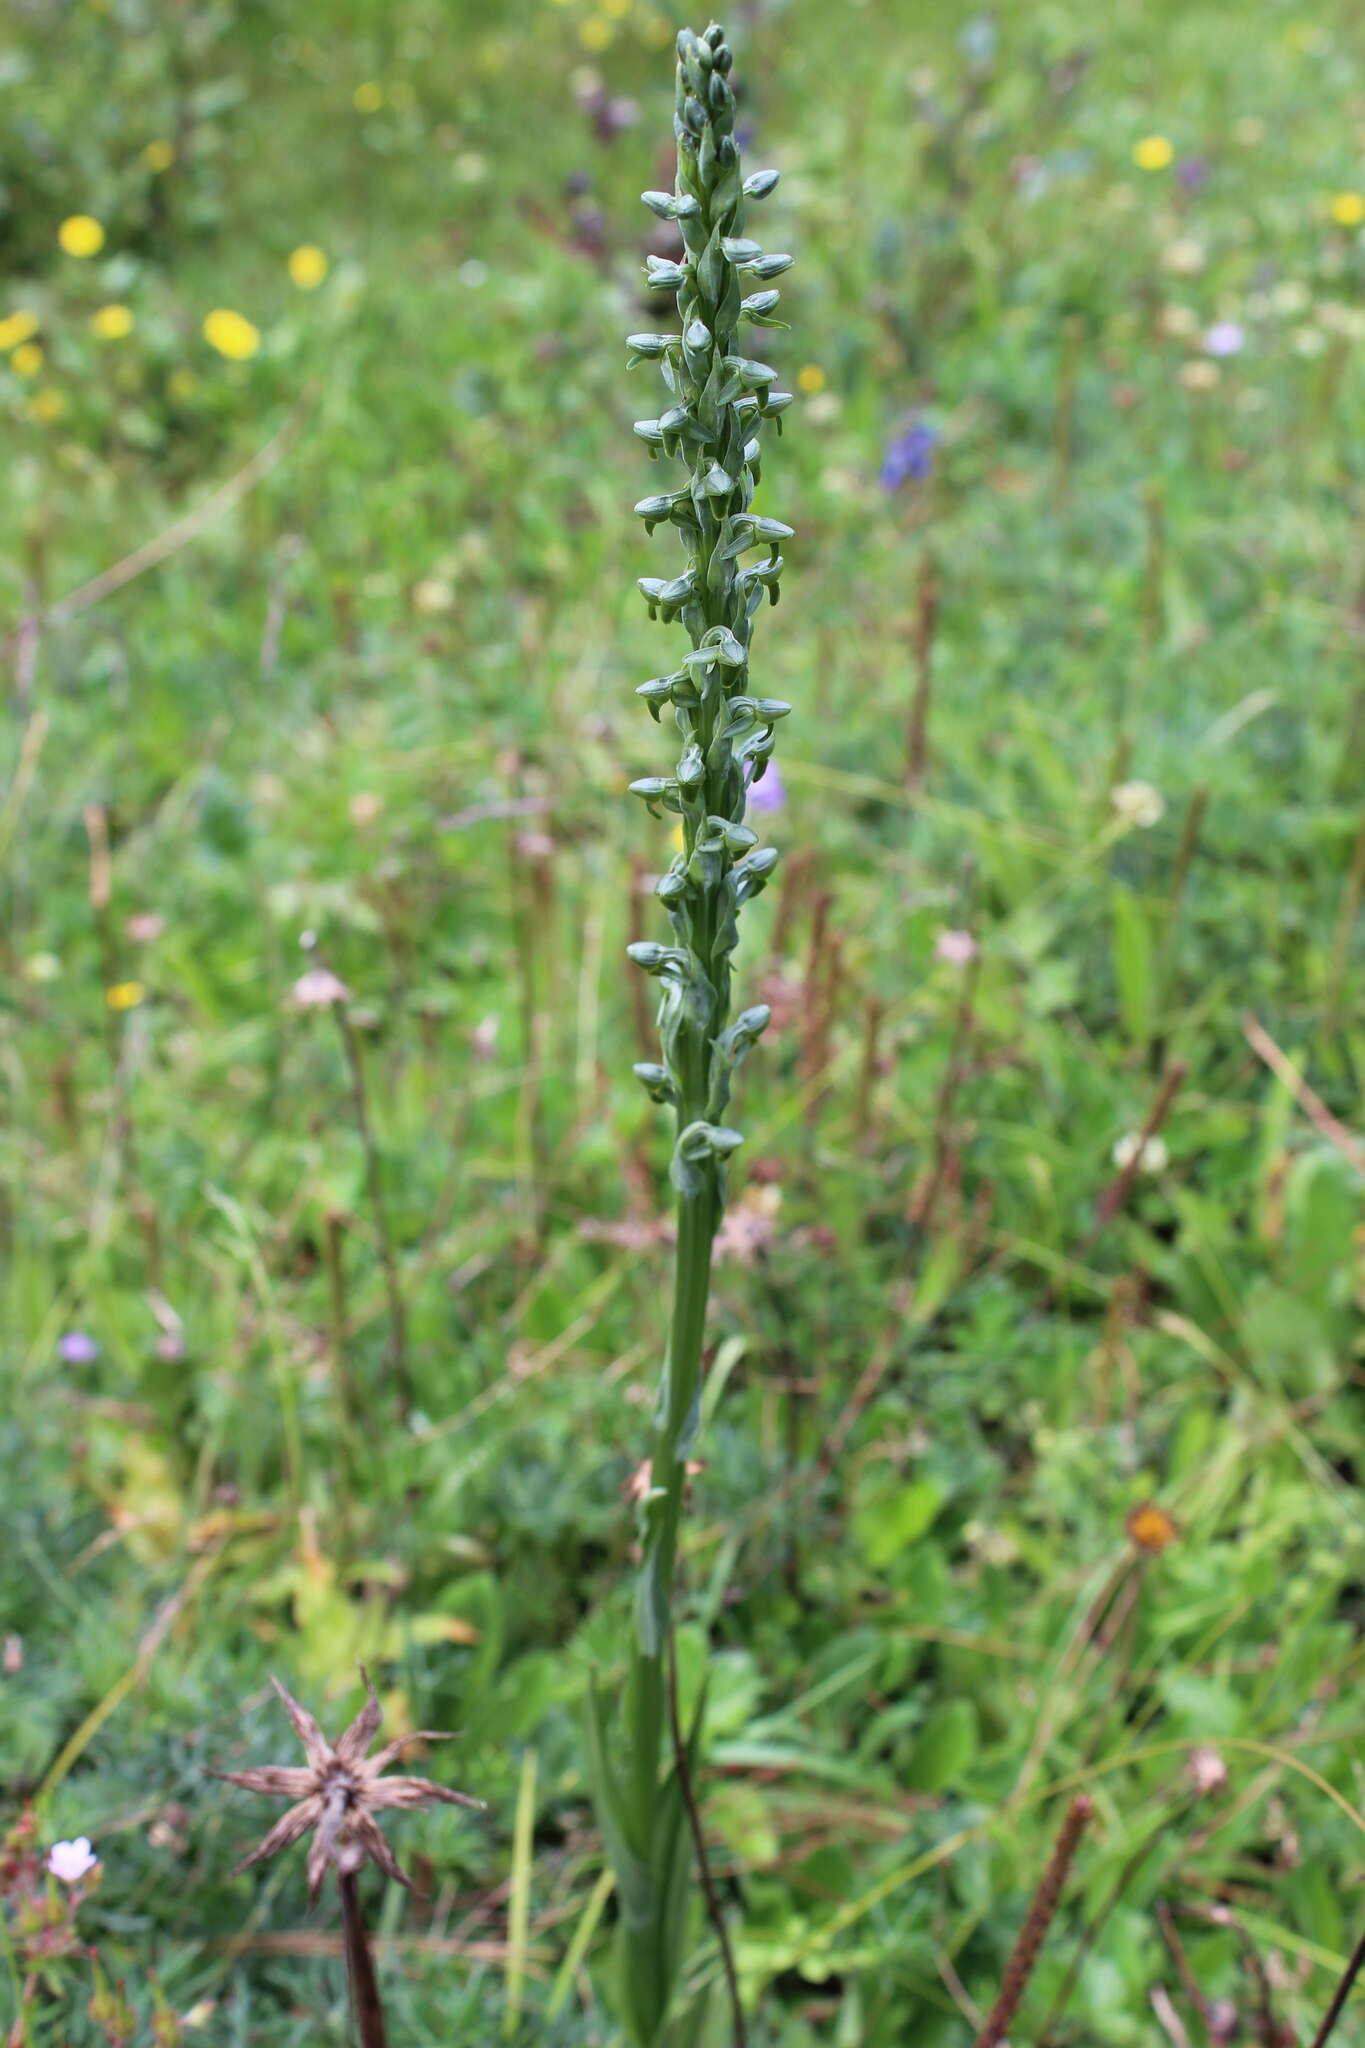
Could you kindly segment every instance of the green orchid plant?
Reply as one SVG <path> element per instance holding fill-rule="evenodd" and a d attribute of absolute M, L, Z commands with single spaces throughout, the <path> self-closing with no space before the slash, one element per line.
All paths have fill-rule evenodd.
<path fill-rule="evenodd" d="M 745 326 L 777 326 L 773 280 L 791 265 L 791 256 L 766 252 L 745 233 L 745 206 L 774 190 L 776 171 L 742 175 L 728 44 L 719 25 L 677 37 L 676 190 L 642 195 L 653 213 L 678 225 L 682 247 L 677 260 L 648 258 L 650 286 L 677 294 L 679 332 L 632 334 L 630 362 L 657 361 L 671 401 L 661 415 L 634 427 L 652 456 L 682 463 L 685 475 L 635 506 L 648 531 L 667 525 L 681 537 L 688 560 L 680 575 L 639 580 L 651 616 L 682 626 L 691 644 L 675 669 L 638 689 L 655 720 L 671 708 L 681 745 L 674 771 L 631 784 L 652 811 L 680 819 L 680 848 L 656 888 L 671 925 L 672 943 L 640 942 L 628 949 L 637 965 L 660 981 L 660 1059 L 634 1069 L 654 1100 L 674 1110 L 676 1134 L 670 1169 L 677 1219 L 672 1309 L 640 1517 L 640 1562 L 622 1744 L 613 1737 L 602 1701 L 593 1699 L 592 1736 L 599 1804 L 620 1898 L 623 2012 L 640 2048 L 671 2038 L 687 1925 L 694 1824 L 689 1767 L 700 1736 L 700 1711 L 686 1738 L 671 1725 L 669 1660 L 687 1461 L 697 1437 L 712 1250 L 724 1203 L 727 1159 L 742 1140 L 725 1119 L 735 1071 L 769 1020 L 763 1004 L 731 1014 L 731 967 L 741 908 L 764 888 L 779 858 L 745 821 L 748 792 L 767 767 L 786 702 L 753 694 L 748 665 L 756 615 L 765 600 L 777 604 L 788 525 L 753 512 L 764 423 L 780 424 L 792 395 L 775 389 L 776 371 L 744 350 Z"/>

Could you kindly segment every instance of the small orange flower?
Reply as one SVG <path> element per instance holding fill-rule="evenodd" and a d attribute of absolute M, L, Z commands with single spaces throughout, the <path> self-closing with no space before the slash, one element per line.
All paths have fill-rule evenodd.
<path fill-rule="evenodd" d="M 1125 1526 L 1127 1534 L 1140 1551 L 1149 1554 L 1159 1554 L 1176 1542 L 1179 1532 L 1175 1519 L 1164 1509 L 1154 1502 L 1143 1502 L 1134 1507 L 1127 1516 Z"/>

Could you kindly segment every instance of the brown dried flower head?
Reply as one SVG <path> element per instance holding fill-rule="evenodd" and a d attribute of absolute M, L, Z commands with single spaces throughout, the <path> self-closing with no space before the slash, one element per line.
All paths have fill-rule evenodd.
<path fill-rule="evenodd" d="M 362 1710 L 333 1746 L 325 1738 L 315 1720 L 272 1675 L 271 1681 L 307 1754 L 307 1767 L 269 1766 L 238 1772 L 213 1771 L 211 1775 L 248 1790 L 295 1802 L 253 1851 L 236 1866 L 234 1875 L 290 1846 L 312 1831 L 307 1867 L 311 1902 L 316 1900 L 329 1864 L 341 1875 L 354 1875 L 366 1860 L 373 1860 L 388 1877 L 410 1886 L 373 1816 L 380 1810 L 418 1808 L 438 1801 L 482 1810 L 484 1802 L 420 1777 L 380 1775 L 410 1741 L 452 1739 L 436 1731 L 421 1730 L 392 1740 L 372 1756 L 366 1755 L 382 1721 L 382 1709 L 365 1666 L 360 1666 L 368 1697 Z"/>

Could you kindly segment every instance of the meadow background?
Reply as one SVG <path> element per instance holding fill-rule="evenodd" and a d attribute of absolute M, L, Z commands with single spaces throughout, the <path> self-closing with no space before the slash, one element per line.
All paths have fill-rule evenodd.
<path fill-rule="evenodd" d="M 269 1815 L 204 1772 L 288 1756 L 270 1670 L 336 1728 L 355 1710 L 357 1657 L 376 1673 L 391 1724 L 465 1731 L 421 1766 L 489 1802 L 400 1820 L 391 1833 L 419 1892 L 383 1894 L 381 1963 L 397 2039 L 614 2043 L 598 1965 L 614 1909 L 584 1777 L 584 1686 L 622 1672 L 634 1517 L 666 1283 L 665 1127 L 629 1072 L 650 1051 L 652 992 L 622 959 L 627 938 L 654 934 L 667 830 L 623 792 L 672 756 L 631 691 L 672 658 L 632 585 L 677 563 L 629 514 L 656 478 L 630 421 L 658 410 L 650 366 L 625 377 L 623 335 L 661 322 L 643 294 L 644 187 L 670 183 L 672 8 L 645 0 L 18 2 L 0 32 L 3 798 L 5 1398 L 0 1430 L 0 1765 L 10 1837 L 0 2006 L 14 2042 L 341 2043 L 347 2030 L 334 1901 L 307 1914 L 302 1852 L 232 1880 Z M 1071 1791 L 1098 1808 L 1018 2033 L 1034 2045 L 1307 2040 L 1365 1920 L 1362 1768 L 1360 932 L 1365 599 L 1365 26 L 1347 5 L 906 5 L 737 2 L 730 17 L 752 166 L 782 171 L 763 232 L 799 257 L 765 353 L 798 395 L 757 507 L 796 526 L 784 604 L 762 621 L 759 686 L 796 706 L 780 733 L 779 881 L 746 921 L 737 991 L 776 1012 L 735 1104 L 746 1141 L 717 1269 L 707 1427 L 686 1559 L 685 1686 L 711 1650 L 705 1813 L 761 2043 L 969 2044 Z M 101 1866 L 79 1893 L 33 1874 L 45 1844 L 85 1835 Z"/>

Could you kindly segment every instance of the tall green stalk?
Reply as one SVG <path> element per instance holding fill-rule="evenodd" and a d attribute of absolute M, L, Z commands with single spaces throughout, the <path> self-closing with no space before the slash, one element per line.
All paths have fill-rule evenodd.
<path fill-rule="evenodd" d="M 624 2010 L 635 2041 L 654 2045 L 668 2030 L 686 1932 L 689 1856 L 684 1780 L 664 1763 L 669 1744 L 667 1657 L 687 1461 L 699 1424 L 702 1355 L 713 1241 L 724 1203 L 725 1162 L 741 1138 L 724 1120 L 734 1072 L 769 1019 L 766 1006 L 749 1007 L 730 1022 L 731 970 L 739 908 L 765 886 L 778 857 L 744 821 L 747 790 L 765 771 L 786 702 L 750 695 L 748 663 L 754 617 L 765 596 L 777 603 L 787 525 L 751 511 L 760 470 L 760 424 L 780 420 L 792 397 L 774 389 L 776 371 L 741 350 L 741 322 L 773 327 L 778 293 L 766 287 L 793 259 L 764 251 L 744 234 L 744 201 L 766 197 L 778 181 L 772 170 L 742 178 L 729 76 L 733 58 L 719 26 L 678 36 L 676 192 L 643 195 L 654 214 L 677 223 L 684 247 L 680 260 L 648 259 L 652 287 L 676 292 L 680 333 L 631 335 L 631 362 L 657 360 L 672 400 L 660 418 L 635 423 L 650 452 L 684 462 L 686 479 L 635 507 L 649 531 L 668 523 L 682 535 L 688 566 L 673 579 L 640 579 L 651 616 L 682 624 L 692 643 L 677 669 L 638 687 L 655 720 L 671 705 L 682 744 L 674 773 L 636 781 L 633 793 L 681 821 L 681 847 L 657 887 L 675 943 L 639 942 L 628 949 L 637 965 L 660 980 L 661 1061 L 634 1069 L 652 1097 L 675 1111 L 677 1135 L 669 1174 L 678 1202 L 671 1324 L 653 1423 L 649 1481 L 640 1515 L 641 1560 L 625 1711 L 626 1759 L 615 1760 L 601 1704 L 594 1701 L 593 1744 L 601 1810 L 621 1900 Z"/>

